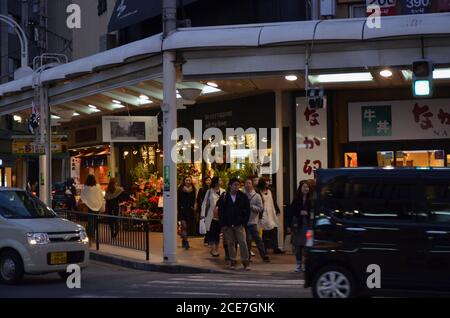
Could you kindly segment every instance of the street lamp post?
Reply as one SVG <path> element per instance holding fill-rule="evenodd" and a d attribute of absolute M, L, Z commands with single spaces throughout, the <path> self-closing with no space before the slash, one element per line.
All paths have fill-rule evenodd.
<path fill-rule="evenodd" d="M 175 145 L 175 140 L 172 140 L 172 133 L 177 128 L 176 83 L 176 68 L 175 64 L 176 56 L 175 52 L 169 51 L 163 52 L 163 86 L 164 92 L 162 109 L 163 113 L 163 136 L 164 166 L 164 200 L 163 217 L 164 221 L 163 228 L 164 241 L 163 246 L 164 262 L 168 264 L 176 264 L 177 217 L 177 167 L 176 163 L 172 157 L 172 151 Z M 177 0 L 162 0 L 163 28 L 164 39 L 177 29 Z"/>
<path fill-rule="evenodd" d="M 14 78 L 16 80 L 29 75 L 33 74 L 33 70 L 28 66 L 28 40 L 25 32 L 21 26 L 12 18 L 8 16 L 4 15 L 0 15 L 0 21 L 5 23 L 14 28 L 19 38 L 21 49 L 21 67 L 15 71 Z"/>

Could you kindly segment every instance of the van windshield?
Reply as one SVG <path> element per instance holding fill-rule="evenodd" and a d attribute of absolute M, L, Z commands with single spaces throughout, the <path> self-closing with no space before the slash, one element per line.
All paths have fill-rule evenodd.
<path fill-rule="evenodd" d="M 10 219 L 27 219 L 48 218 L 52 218 L 56 217 L 56 214 L 42 202 L 36 197 L 27 192 L 23 191 L 0 191 L 0 215 L 5 218 Z"/>

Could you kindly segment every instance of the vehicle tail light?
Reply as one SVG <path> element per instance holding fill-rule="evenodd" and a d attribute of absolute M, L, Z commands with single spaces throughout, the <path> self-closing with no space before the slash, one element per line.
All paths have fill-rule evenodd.
<path fill-rule="evenodd" d="M 306 246 L 309 247 L 313 247 L 314 243 L 314 231 L 312 230 L 308 230 L 306 233 Z"/>

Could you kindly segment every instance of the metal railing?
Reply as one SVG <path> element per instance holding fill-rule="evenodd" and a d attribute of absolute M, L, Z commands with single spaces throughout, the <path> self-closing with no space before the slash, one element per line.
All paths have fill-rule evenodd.
<path fill-rule="evenodd" d="M 91 243 L 95 242 L 96 246 L 96 250 L 100 250 L 100 244 L 110 245 L 113 246 L 146 252 L 146 259 L 148 262 L 150 255 L 150 234 L 152 225 L 160 224 L 161 220 L 149 220 L 134 218 L 107 215 L 103 214 L 91 214 L 89 213 L 61 210 L 55 212 L 61 217 L 85 227 Z"/>

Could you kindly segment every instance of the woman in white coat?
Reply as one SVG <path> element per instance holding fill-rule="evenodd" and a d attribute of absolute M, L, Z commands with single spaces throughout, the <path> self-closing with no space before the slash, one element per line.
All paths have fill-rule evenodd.
<path fill-rule="evenodd" d="M 87 207 L 87 211 L 90 215 L 88 217 L 88 235 L 92 238 L 94 235 L 94 218 L 91 214 L 96 214 L 104 212 L 104 200 L 103 193 L 99 185 L 98 185 L 94 175 L 88 175 L 80 196 L 80 200 L 79 204 Z"/>
<path fill-rule="evenodd" d="M 201 212 L 201 220 L 204 220 L 207 233 L 206 235 L 208 244 L 210 248 L 210 252 L 213 257 L 218 257 L 219 255 L 218 251 L 220 240 L 221 227 L 220 228 L 218 215 L 214 212 L 217 204 L 217 202 L 222 194 L 225 193 L 225 190 L 221 188 L 222 180 L 215 176 L 212 180 L 210 189 L 206 192 L 205 197 L 202 203 Z"/>

